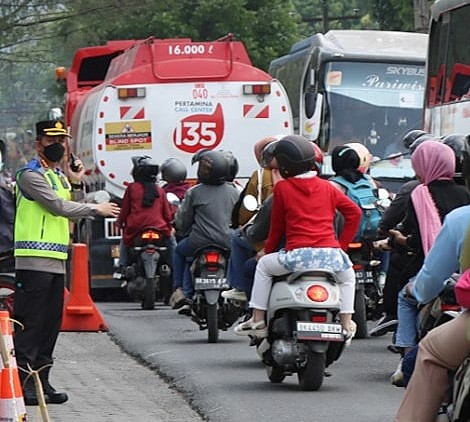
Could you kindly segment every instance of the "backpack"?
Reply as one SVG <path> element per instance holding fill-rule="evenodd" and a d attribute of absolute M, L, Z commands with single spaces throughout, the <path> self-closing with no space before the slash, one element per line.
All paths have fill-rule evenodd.
<path fill-rule="evenodd" d="M 382 214 L 376 206 L 377 197 L 376 193 L 376 189 L 372 181 L 369 176 L 365 175 L 355 183 L 350 182 L 341 176 L 334 176 L 331 180 L 340 185 L 346 189 L 346 195 L 358 205 L 362 211 L 362 217 L 359 229 L 355 237 L 355 240 L 366 239 L 376 239 L 378 229 L 382 216 Z"/>

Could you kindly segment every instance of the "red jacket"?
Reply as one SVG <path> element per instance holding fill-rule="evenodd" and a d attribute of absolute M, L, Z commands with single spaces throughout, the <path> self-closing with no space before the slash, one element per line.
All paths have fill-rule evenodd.
<path fill-rule="evenodd" d="M 155 199 L 152 207 L 142 207 L 142 201 L 144 193 L 144 188 L 141 183 L 136 182 L 129 184 L 123 199 L 119 216 L 116 223 L 119 227 L 123 227 L 123 236 L 124 244 L 128 247 L 132 245 L 132 239 L 141 231 L 147 227 L 154 227 L 159 229 L 168 238 L 171 234 L 172 224 L 174 215 L 171 206 L 167 200 L 164 190 L 156 185 L 155 186 L 159 193 L 159 197 Z"/>
<path fill-rule="evenodd" d="M 265 252 L 270 253 L 276 250 L 281 240 L 285 237 L 285 249 L 290 250 L 305 247 L 340 247 L 345 250 L 354 237 L 358 229 L 362 215 L 361 209 L 349 198 L 329 182 L 317 176 L 313 177 L 292 177 L 278 182 L 274 187 L 273 200 L 270 224 L 270 231 L 265 246 Z M 338 242 L 335 234 L 333 225 L 336 209 L 345 217 L 344 229 Z"/>

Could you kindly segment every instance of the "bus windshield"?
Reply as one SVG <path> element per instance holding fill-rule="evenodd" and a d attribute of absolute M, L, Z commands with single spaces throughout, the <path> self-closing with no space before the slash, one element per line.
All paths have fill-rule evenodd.
<path fill-rule="evenodd" d="M 358 62 L 330 62 L 325 64 L 323 78 L 325 97 L 323 113 L 323 128 L 320 143 L 330 153 L 335 146 L 350 142 L 358 142 L 365 145 L 374 157 L 370 175 L 375 178 L 410 178 L 414 175 L 408 155 L 385 160 L 385 158 L 408 152 L 401 144 L 401 139 L 407 131 L 422 128 L 422 112 L 425 78 L 424 66 L 417 64 L 401 64 Z M 331 161 L 327 155 L 324 174 L 332 174 Z"/>

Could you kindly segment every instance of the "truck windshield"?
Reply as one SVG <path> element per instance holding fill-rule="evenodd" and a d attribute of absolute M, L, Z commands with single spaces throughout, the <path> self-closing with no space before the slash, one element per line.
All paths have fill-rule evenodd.
<path fill-rule="evenodd" d="M 424 86 L 424 65 L 359 62 L 330 62 L 325 66 L 324 79 L 325 99 L 322 143 L 330 153 L 335 146 L 350 142 L 358 142 L 364 144 L 373 155 L 375 164 L 371 168 L 371 176 L 377 178 L 408 178 L 414 175 L 408 155 L 387 160 L 382 159 L 408 151 L 401 144 L 401 137 L 410 130 L 422 128 L 422 113 Z M 332 174 L 331 161 L 327 158 L 324 174 Z"/>

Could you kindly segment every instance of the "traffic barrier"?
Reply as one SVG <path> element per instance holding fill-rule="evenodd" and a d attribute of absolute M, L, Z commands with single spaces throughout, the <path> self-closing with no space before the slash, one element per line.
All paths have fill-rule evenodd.
<path fill-rule="evenodd" d="M 16 358 L 15 358 L 12 328 L 9 312 L 1 309 L 0 314 L 0 351 L 2 359 L 1 360 L 0 368 L 17 368 Z"/>
<path fill-rule="evenodd" d="M 12 326 L 8 311 L 0 311 L 0 340 L 1 362 L 0 387 L 0 420 L 7 422 L 27 421 L 27 417 L 23 394 L 20 381 L 14 350 L 14 346 L 12 332 Z"/>
<path fill-rule="evenodd" d="M 7 422 L 27 422 L 27 415 L 21 385 L 17 368 L 5 368 L 1 370 L 0 393 L 0 420 Z"/>
<path fill-rule="evenodd" d="M 64 306 L 63 318 L 61 331 L 108 331 L 108 327 L 92 299 L 89 293 L 89 266 L 88 248 L 86 244 L 78 243 L 73 243 L 72 248 L 71 273 L 71 281 L 70 292 L 66 299 Z"/>

